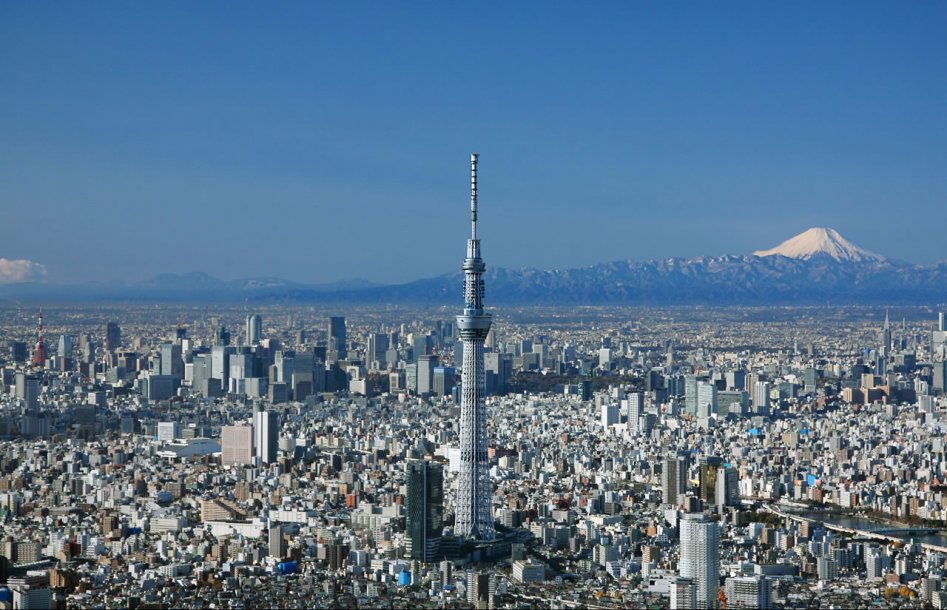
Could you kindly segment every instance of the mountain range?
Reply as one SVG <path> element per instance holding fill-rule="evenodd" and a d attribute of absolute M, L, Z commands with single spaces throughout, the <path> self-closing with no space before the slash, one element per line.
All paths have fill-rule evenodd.
<path fill-rule="evenodd" d="M 708 256 L 640 261 L 624 260 L 565 270 L 489 268 L 485 276 L 488 305 L 534 304 L 557 305 L 641 305 L 694 304 L 720 305 L 901 303 L 906 305 L 947 302 L 947 262 L 919 265 L 889 259 L 856 246 L 831 228 L 811 228 L 774 248 L 747 255 Z M 258 302 L 447 305 L 457 304 L 461 299 L 462 271 L 456 271 L 399 285 L 376 285 L 363 280 L 309 286 L 277 278 L 255 278 L 226 281 L 198 272 L 184 275 L 165 274 L 138 284 L 94 284 L 69 286 L 33 283 L 10 284 L 0 287 L 0 298 L 31 300 L 132 300 L 242 302 Z"/>

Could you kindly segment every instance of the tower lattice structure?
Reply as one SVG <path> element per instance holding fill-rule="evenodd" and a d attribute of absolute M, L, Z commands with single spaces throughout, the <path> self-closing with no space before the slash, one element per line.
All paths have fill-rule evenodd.
<path fill-rule="evenodd" d="M 477 237 L 477 154 L 471 154 L 471 237 L 467 242 L 467 255 L 462 267 L 464 272 L 464 313 L 457 316 L 457 325 L 463 345 L 460 450 L 460 468 L 457 486 L 457 507 L 455 513 L 455 533 L 466 538 L 481 540 L 493 540 L 496 534 L 492 514 L 492 491 L 487 450 L 487 418 L 485 396 L 484 342 L 491 326 L 492 318 L 483 309 L 485 263 L 481 260 L 480 243 Z"/>

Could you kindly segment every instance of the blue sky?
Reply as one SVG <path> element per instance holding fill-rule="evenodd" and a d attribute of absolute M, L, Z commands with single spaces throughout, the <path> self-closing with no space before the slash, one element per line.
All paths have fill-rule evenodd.
<path fill-rule="evenodd" d="M 217 3 L 0 3 L 0 258 L 34 260 L 47 267 L 49 281 L 142 280 L 163 272 L 204 271 L 223 278 L 269 275 L 313 283 L 360 276 L 377 281 L 405 281 L 456 269 L 464 254 L 468 198 L 468 153 L 480 152 L 481 237 L 488 266 L 563 268 L 614 260 L 748 252 L 773 246 L 810 226 L 830 226 L 866 249 L 917 263 L 947 259 L 947 4 L 940 2 L 724 3 L 524 2 Z"/>

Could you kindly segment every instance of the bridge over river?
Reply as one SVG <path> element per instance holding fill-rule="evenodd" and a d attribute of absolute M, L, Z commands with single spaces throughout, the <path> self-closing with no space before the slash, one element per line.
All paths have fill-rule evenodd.
<path fill-rule="evenodd" d="M 845 533 L 863 538 L 889 542 L 904 543 L 914 539 L 924 548 L 947 553 L 947 536 L 943 535 L 945 531 L 936 528 L 907 526 L 899 526 L 887 523 L 873 521 L 864 517 L 849 516 L 850 511 L 810 511 L 806 509 L 803 515 L 773 504 L 768 504 L 763 507 L 768 511 L 786 519 L 823 524 L 827 529 Z"/>

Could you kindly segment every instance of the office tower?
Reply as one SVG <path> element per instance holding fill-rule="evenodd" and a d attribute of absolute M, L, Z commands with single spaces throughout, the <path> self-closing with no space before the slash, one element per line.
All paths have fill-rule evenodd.
<path fill-rule="evenodd" d="M 947 361 L 937 361 L 933 363 L 932 388 L 936 395 L 947 393 Z"/>
<path fill-rule="evenodd" d="M 407 482 L 406 515 L 406 531 L 409 544 L 409 558 L 425 562 L 433 562 L 440 559 L 440 547 L 443 524 L 443 470 L 441 465 L 423 460 L 409 460 L 406 466 Z"/>
<path fill-rule="evenodd" d="M 945 312 L 938 312 L 938 318 L 937 329 L 939 332 L 943 332 L 947 331 L 947 320 L 945 320 Z"/>
<path fill-rule="evenodd" d="M 221 427 L 221 465 L 242 465 L 251 464 L 253 460 L 253 428 L 245 425 L 234 426 Z"/>
<path fill-rule="evenodd" d="M 274 524 L 269 527 L 267 532 L 268 544 L 268 555 L 277 559 L 283 559 L 286 551 L 286 540 L 283 531 L 282 526 L 278 524 Z"/>
<path fill-rule="evenodd" d="M 484 341 L 491 327 L 491 316 L 483 310 L 484 283 L 482 277 L 486 267 L 480 255 L 480 243 L 476 233 L 477 221 L 477 154 L 471 156 L 471 236 L 467 244 L 467 256 L 463 264 L 464 275 L 464 312 L 457 317 L 457 325 L 463 344 L 463 363 L 462 374 L 460 454 L 461 463 L 458 478 L 455 531 L 459 536 L 491 541 L 495 536 L 492 512 L 492 491 L 487 453 L 487 417 L 485 399 Z"/>
<path fill-rule="evenodd" d="M 712 505 L 716 502 L 717 479 L 721 467 L 723 462 L 721 458 L 712 456 L 702 456 L 699 460 L 698 464 L 699 480 L 698 497 L 708 505 Z"/>
<path fill-rule="evenodd" d="M 16 363 L 23 363 L 27 360 L 28 354 L 27 342 L 12 340 L 8 342 L 10 360 Z"/>
<path fill-rule="evenodd" d="M 822 556 L 817 558 L 817 573 L 819 580 L 826 581 L 836 580 L 838 577 L 838 566 L 835 560 L 829 557 Z"/>
<path fill-rule="evenodd" d="M 618 424 L 620 420 L 619 411 L 619 405 L 612 403 L 603 403 L 600 408 L 600 412 L 601 424 L 607 433 L 608 428 L 613 425 Z"/>
<path fill-rule="evenodd" d="M 680 500 L 686 491 L 687 473 L 687 461 L 685 456 L 681 455 L 667 455 L 664 460 L 662 475 L 662 500 L 664 504 L 676 505 L 680 505 Z"/>
<path fill-rule="evenodd" d="M 693 375 L 686 375 L 684 379 L 685 413 L 692 415 L 697 415 L 697 404 L 698 378 Z"/>
<path fill-rule="evenodd" d="M 57 354 L 59 358 L 71 359 L 73 350 L 73 338 L 69 335 L 61 335 L 58 342 L 57 350 Z"/>
<path fill-rule="evenodd" d="M 160 362 L 160 375 L 173 376 L 181 380 L 184 376 L 184 361 L 182 357 L 182 349 L 180 344 L 172 343 L 164 343 L 159 346 Z"/>
<path fill-rule="evenodd" d="M 754 412 L 764 415 L 769 414 L 770 402 L 770 397 L 771 387 L 769 382 L 761 381 L 755 381 L 753 388 L 753 406 Z"/>
<path fill-rule="evenodd" d="M 716 523 L 703 513 L 684 514 L 680 524 L 680 550 L 679 573 L 681 577 L 693 579 L 696 584 L 696 608 L 714 608 L 717 601 L 719 586 L 719 532 Z"/>
<path fill-rule="evenodd" d="M 741 370 L 727 372 L 726 377 L 727 390 L 744 390 L 746 382 L 746 371 Z"/>
<path fill-rule="evenodd" d="M 720 508 L 727 506 L 738 506 L 740 502 L 738 473 L 736 469 L 731 467 L 724 467 L 722 464 L 717 471 L 715 497 L 715 504 Z"/>
<path fill-rule="evenodd" d="M 275 462 L 277 458 L 278 445 L 280 428 L 279 416 L 278 412 L 264 410 L 259 405 L 253 415 L 254 450 L 258 463 L 267 464 Z"/>
<path fill-rule="evenodd" d="M 347 355 L 345 317 L 330 317 L 328 324 L 328 352 L 335 354 L 333 360 L 344 359 Z"/>
<path fill-rule="evenodd" d="M 246 344 L 250 346 L 257 345 L 262 339 L 262 317 L 257 314 L 251 314 L 246 317 Z"/>
<path fill-rule="evenodd" d="M 424 355 L 419 358 L 417 364 L 417 395 L 424 395 L 433 392 L 434 370 L 439 364 L 437 355 Z"/>
<path fill-rule="evenodd" d="M 230 357 L 235 353 L 235 349 L 232 347 L 216 345 L 212 347 L 211 356 L 211 377 L 220 380 L 221 388 L 226 389 L 229 384 L 229 367 Z"/>
<path fill-rule="evenodd" d="M 645 406 L 643 393 L 635 391 L 628 394 L 626 399 L 627 401 L 627 425 L 630 430 L 640 431 L 639 421 L 644 413 Z"/>
<path fill-rule="evenodd" d="M 15 378 L 15 385 L 16 397 L 24 402 L 27 411 L 34 412 L 39 409 L 39 398 L 41 390 L 41 380 L 39 376 L 18 372 Z"/>
<path fill-rule="evenodd" d="M 108 322 L 106 325 L 105 337 L 106 345 L 106 351 L 113 351 L 119 348 L 121 343 L 121 330 L 119 324 L 115 322 Z"/>
<path fill-rule="evenodd" d="M 706 418 L 718 412 L 717 397 L 717 389 L 714 383 L 707 381 L 699 381 L 697 384 L 696 407 L 696 416 L 702 418 Z"/>
<path fill-rule="evenodd" d="M 385 368 L 387 364 L 387 359 L 386 355 L 389 347 L 389 338 L 387 334 L 383 333 L 369 333 L 367 340 L 365 360 L 366 367 L 370 369 L 373 368 L 373 362 L 378 362 L 380 368 Z"/>
<path fill-rule="evenodd" d="M 229 331 L 227 331 L 225 327 L 222 325 L 216 329 L 215 334 L 215 339 L 214 346 L 229 346 L 231 341 L 231 336 Z"/>
<path fill-rule="evenodd" d="M 881 338 L 881 346 L 885 355 L 889 354 L 892 347 L 892 334 L 891 330 L 888 310 L 886 310 L 885 319 L 882 327 Z"/>
<path fill-rule="evenodd" d="M 439 397 L 450 396 L 453 391 L 455 383 L 455 370 L 451 367 L 435 367 L 433 371 L 433 381 L 432 390 L 435 395 Z"/>

